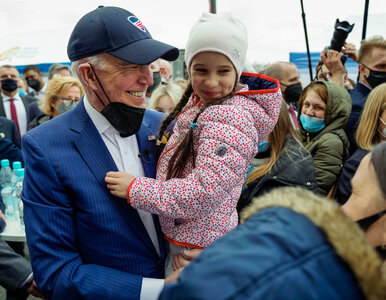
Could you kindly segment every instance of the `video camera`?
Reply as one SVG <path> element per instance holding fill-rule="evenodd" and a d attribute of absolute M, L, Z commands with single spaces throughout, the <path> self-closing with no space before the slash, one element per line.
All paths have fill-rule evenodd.
<path fill-rule="evenodd" d="M 352 30 L 353 29 L 355 24 L 350 25 L 347 21 L 343 21 L 341 23 L 337 18 L 335 24 L 334 28 L 335 28 L 332 39 L 331 38 L 330 46 L 325 48 L 325 55 L 327 55 L 327 51 L 330 49 L 340 52 L 343 46 L 348 35 Z M 343 65 L 344 64 L 345 64 L 347 57 L 347 55 L 343 55 L 341 59 Z"/>

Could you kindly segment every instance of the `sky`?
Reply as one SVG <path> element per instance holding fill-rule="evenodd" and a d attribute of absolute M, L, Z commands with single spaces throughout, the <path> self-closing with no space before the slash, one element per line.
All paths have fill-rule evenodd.
<path fill-rule="evenodd" d="M 127 9 L 139 17 L 155 39 L 171 44 L 179 48 L 184 48 L 191 27 L 200 16 L 203 11 L 209 11 L 209 0 L 97 0 L 67 0 L 63 1 L 45 0 L 0 0 L 0 59 L 9 48 L 20 46 L 28 47 L 29 51 L 34 51 L 34 47 L 44 48 L 40 55 L 41 62 L 67 62 L 66 47 L 71 31 L 79 19 L 85 14 L 101 5 L 110 6 L 117 6 Z M 248 63 L 259 63 L 264 64 L 280 60 L 289 61 L 289 52 L 306 52 L 306 47 L 301 10 L 300 0 L 217 0 L 217 12 L 230 11 L 244 23 L 248 30 L 249 45 L 247 59 Z M 364 0 L 325 0 L 321 1 L 309 0 L 303 0 L 306 19 L 310 50 L 319 52 L 330 43 L 334 29 L 335 19 L 346 20 L 356 25 L 347 40 L 359 47 L 362 34 L 362 26 L 364 6 Z M 386 0 L 370 0 L 369 9 L 369 18 L 367 28 L 367 37 L 375 35 L 381 35 L 386 38 Z"/>

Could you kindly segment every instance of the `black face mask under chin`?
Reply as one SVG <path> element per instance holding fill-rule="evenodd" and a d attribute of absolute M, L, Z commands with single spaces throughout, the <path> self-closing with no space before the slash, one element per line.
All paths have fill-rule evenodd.
<path fill-rule="evenodd" d="M 89 64 L 102 90 L 109 102 L 109 104 L 105 105 L 99 96 L 94 90 L 94 92 L 97 97 L 104 106 L 104 107 L 100 112 L 119 133 L 121 137 L 127 137 L 136 134 L 140 129 L 145 111 L 145 109 L 131 106 L 120 102 L 111 102 L 109 98 L 97 76 L 91 64 Z"/>

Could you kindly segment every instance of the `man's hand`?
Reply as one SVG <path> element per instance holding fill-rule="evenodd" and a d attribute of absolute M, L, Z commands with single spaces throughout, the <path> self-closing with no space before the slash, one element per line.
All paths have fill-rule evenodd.
<path fill-rule="evenodd" d="M 126 199 L 129 186 L 135 178 L 135 177 L 130 174 L 122 172 L 109 172 L 106 174 L 105 181 L 110 191 L 113 195 Z"/>
<path fill-rule="evenodd" d="M 356 49 L 355 45 L 351 43 L 344 43 L 344 48 L 342 50 L 343 53 L 347 54 L 349 58 L 356 62 L 358 61 L 358 51 Z"/>
<path fill-rule="evenodd" d="M 183 268 L 188 265 L 191 261 L 192 260 L 200 255 L 203 250 L 204 249 L 194 249 L 190 250 L 184 250 L 183 252 L 183 256 L 182 254 L 174 255 L 172 264 L 174 269 L 175 270 L 179 270 L 177 269 Z"/>
<path fill-rule="evenodd" d="M 343 56 L 343 53 L 331 49 L 327 52 L 326 56 L 323 50 L 320 56 L 324 64 L 330 72 L 331 76 L 331 82 L 343 86 L 344 81 L 343 79 L 345 72 L 345 68 L 341 61 L 341 57 Z"/>
<path fill-rule="evenodd" d="M 343 75 L 345 71 L 344 66 L 341 61 L 341 57 L 343 56 L 343 53 L 330 49 L 325 56 L 324 52 L 323 50 L 321 54 L 321 58 L 322 60 L 324 65 L 328 68 L 332 75 L 336 73 L 339 73 Z"/>
<path fill-rule="evenodd" d="M 27 289 L 27 293 L 30 294 L 31 294 L 36 297 L 43 299 L 45 299 L 43 295 L 41 293 L 37 285 L 36 286 L 36 282 L 33 280 Z"/>

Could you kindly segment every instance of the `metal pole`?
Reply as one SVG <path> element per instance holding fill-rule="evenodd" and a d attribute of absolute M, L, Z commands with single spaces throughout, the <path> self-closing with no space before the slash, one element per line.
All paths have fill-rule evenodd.
<path fill-rule="evenodd" d="M 310 77 L 310 81 L 314 80 L 313 79 L 312 71 L 312 67 L 310 53 L 309 47 L 308 38 L 307 30 L 306 21 L 303 4 L 303 0 L 300 0 L 301 4 L 302 15 L 303 23 L 304 30 L 306 43 L 307 53 L 309 69 Z"/>
<path fill-rule="evenodd" d="M 216 14 L 216 0 L 209 0 L 209 12 L 215 14 Z"/>
<path fill-rule="evenodd" d="M 366 35 L 367 23 L 368 14 L 369 0 L 366 0 L 365 3 L 365 7 L 363 21 L 362 38 L 362 40 L 366 39 Z"/>

